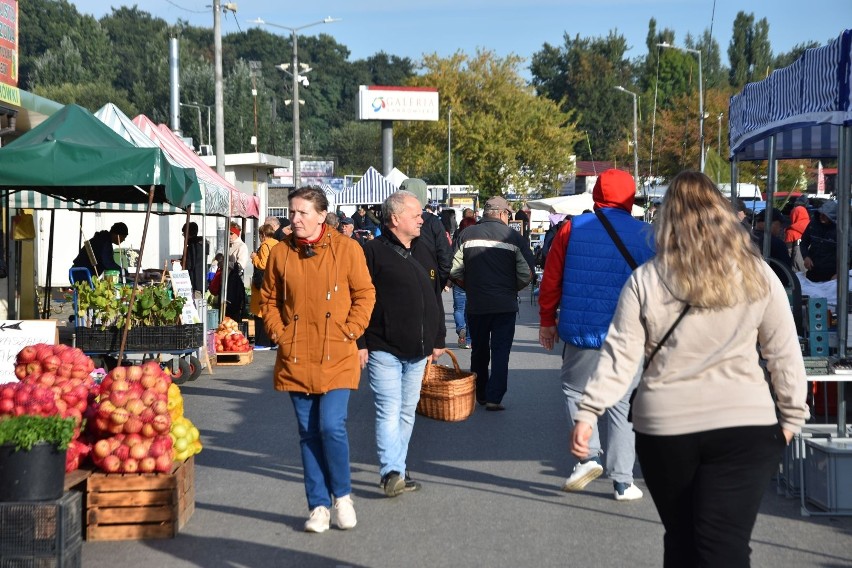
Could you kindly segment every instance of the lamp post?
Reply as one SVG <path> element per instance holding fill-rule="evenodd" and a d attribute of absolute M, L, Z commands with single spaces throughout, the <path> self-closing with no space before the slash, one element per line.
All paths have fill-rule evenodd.
<path fill-rule="evenodd" d="M 664 42 L 657 44 L 658 47 L 675 49 L 686 52 L 697 54 L 698 58 L 699 104 L 699 128 L 700 150 L 700 171 L 703 173 L 705 169 L 705 154 L 704 121 L 705 117 L 703 97 L 702 59 L 701 50 L 676 46 Z"/>
<path fill-rule="evenodd" d="M 638 124 L 637 101 L 638 97 L 637 93 L 630 91 L 619 85 L 615 87 L 615 89 L 633 96 L 633 143 L 634 165 L 634 174 L 636 186 L 636 192 L 639 193 L 639 183 L 640 183 L 638 171 Z"/>
<path fill-rule="evenodd" d="M 196 103 L 179 103 L 179 106 L 184 107 L 189 107 L 197 109 L 198 123 L 199 147 L 199 153 L 200 151 L 200 147 L 204 144 L 202 128 L 201 115 L 201 111 L 200 106 Z M 209 116 L 208 119 L 209 122 Z"/>
<path fill-rule="evenodd" d="M 260 18 L 254 19 L 251 23 L 270 26 L 285 29 L 291 32 L 293 46 L 292 69 L 290 73 L 292 77 L 293 123 L 293 179 L 294 189 L 299 187 L 300 181 L 300 144 L 299 107 L 299 83 L 302 82 L 306 87 L 309 83 L 305 75 L 300 75 L 300 69 L 298 59 L 298 31 L 313 26 L 341 21 L 337 18 L 327 17 L 322 20 L 296 27 L 291 27 L 267 22 Z M 276 67 L 286 72 L 286 68 L 283 64 Z M 304 65 L 304 72 L 306 73 L 311 69 Z"/>
<path fill-rule="evenodd" d="M 452 107 L 448 107 L 448 162 L 447 185 L 447 192 L 446 199 L 449 204 L 450 198 L 451 176 L 451 135 L 452 113 Z"/>

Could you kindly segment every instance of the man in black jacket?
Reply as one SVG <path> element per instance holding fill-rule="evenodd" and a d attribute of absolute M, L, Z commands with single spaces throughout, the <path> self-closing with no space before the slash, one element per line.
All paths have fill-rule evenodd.
<path fill-rule="evenodd" d="M 119 222 L 112 225 L 109 231 L 98 231 L 88 242 L 92 250 L 95 261 L 95 266 L 93 266 L 86 251 L 85 245 L 80 250 L 71 267 L 83 267 L 88 269 L 92 277 L 102 276 L 105 271 L 114 270 L 123 273 L 124 269 L 115 261 L 113 245 L 121 245 L 127 237 L 129 232 L 125 223 Z"/>
<path fill-rule="evenodd" d="M 504 198 L 497 196 L 486 201 L 483 218 L 478 224 L 467 228 L 459 236 L 459 247 L 453 259 L 451 279 L 466 291 L 466 308 L 468 332 L 472 342 L 471 370 L 477 374 L 476 397 L 479 404 L 486 405 L 486 410 L 495 411 L 504 410 L 501 401 L 507 390 L 509 356 L 513 340 L 519 300 L 517 293 L 530 283 L 534 269 L 534 258 L 522 235 L 507 226 L 513 212 Z M 492 369 L 489 375 L 489 361 Z"/>
<path fill-rule="evenodd" d="M 205 246 L 202 238 L 198 236 L 199 226 L 194 222 L 188 223 L 188 240 L 187 244 L 185 269 L 189 272 L 189 276 L 193 291 L 198 293 L 197 297 L 200 298 L 204 295 L 206 264 Z M 182 229 L 182 233 L 186 239 L 187 226 L 186 223 Z"/>
<path fill-rule="evenodd" d="M 450 241 L 443 224 L 438 216 L 425 209 L 427 202 L 427 185 L 424 180 L 416 178 L 408 178 L 402 182 L 401 189 L 412 192 L 417 197 L 420 207 L 424 209 L 422 213 L 423 225 L 421 229 L 421 238 L 428 242 L 435 255 L 435 261 L 438 267 L 439 279 L 442 289 L 448 283 L 450 271 L 452 265 L 453 253 Z"/>
<path fill-rule="evenodd" d="M 382 207 L 385 226 L 380 236 L 365 244 L 364 250 L 366 261 L 376 289 L 376 302 L 369 325 L 358 342 L 361 364 L 367 368 L 376 408 L 376 436 L 382 488 L 386 496 L 395 497 L 403 492 L 417 490 L 420 486 L 407 475 L 406 459 L 425 367 L 430 358 L 440 356 L 444 350 L 445 329 L 437 269 L 432 252 L 420 237 L 422 222 L 420 206 L 415 194 L 400 190 L 388 197 Z"/>

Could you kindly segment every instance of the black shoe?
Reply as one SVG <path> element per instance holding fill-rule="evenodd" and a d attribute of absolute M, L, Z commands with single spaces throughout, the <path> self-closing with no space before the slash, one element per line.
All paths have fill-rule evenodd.
<path fill-rule="evenodd" d="M 404 478 L 396 471 L 391 471 L 382 477 L 380 485 L 387 497 L 396 497 L 404 491 L 406 483 Z"/>
<path fill-rule="evenodd" d="M 408 473 L 406 473 L 404 487 L 403 492 L 412 492 L 417 491 L 421 489 L 421 485 L 419 482 L 415 481 L 410 477 Z"/>
<path fill-rule="evenodd" d="M 477 398 L 477 403 L 481 406 L 487 405 L 486 404 L 486 400 Z"/>
<path fill-rule="evenodd" d="M 502 404 L 498 403 L 487 403 L 486 406 L 486 410 L 489 411 L 501 411 L 505 410 L 505 408 Z"/>

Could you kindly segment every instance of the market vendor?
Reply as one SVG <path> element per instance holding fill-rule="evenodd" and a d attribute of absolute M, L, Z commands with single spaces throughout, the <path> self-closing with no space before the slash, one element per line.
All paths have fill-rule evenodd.
<path fill-rule="evenodd" d="M 104 272 L 112 270 L 122 273 L 124 269 L 114 260 L 113 245 L 121 245 L 128 236 L 128 227 L 123 222 L 117 222 L 108 230 L 98 231 L 88 242 L 91 247 L 95 261 L 95 267 L 91 262 L 87 253 L 85 243 L 71 266 L 87 268 L 93 277 L 104 274 Z"/>

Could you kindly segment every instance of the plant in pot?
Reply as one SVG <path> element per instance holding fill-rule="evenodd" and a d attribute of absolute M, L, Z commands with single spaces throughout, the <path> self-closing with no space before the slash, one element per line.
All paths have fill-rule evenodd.
<path fill-rule="evenodd" d="M 7 416 L 0 418 L 0 502 L 56 500 L 62 496 L 64 488 L 66 450 L 74 435 L 75 423 L 74 418 L 62 418 L 59 414 L 50 416 L 21 415 L 17 416 Z"/>

